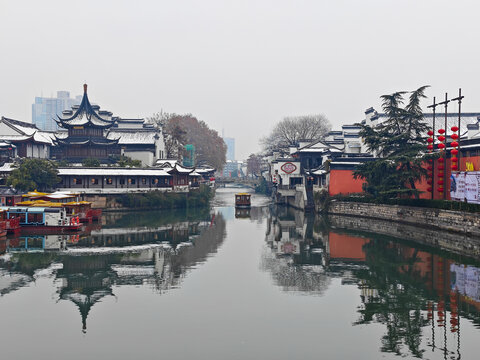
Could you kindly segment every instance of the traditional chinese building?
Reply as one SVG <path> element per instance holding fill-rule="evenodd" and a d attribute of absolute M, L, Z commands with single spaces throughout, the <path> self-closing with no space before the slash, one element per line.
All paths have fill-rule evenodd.
<path fill-rule="evenodd" d="M 57 160 L 66 160 L 72 162 L 81 162 L 87 158 L 95 158 L 102 162 L 107 162 L 110 156 L 120 155 L 120 148 L 118 144 L 118 139 L 107 138 L 107 131 L 114 125 L 115 121 L 112 117 L 112 112 L 101 110 L 99 106 L 91 104 L 88 98 L 87 91 L 87 85 L 84 83 L 84 92 L 81 104 L 78 106 L 73 106 L 71 110 L 67 110 L 63 111 L 62 117 L 58 117 L 57 122 L 61 128 L 66 129 L 68 133 L 57 134 L 55 138 L 55 156 Z"/>
<path fill-rule="evenodd" d="M 34 124 L 8 118 L 2 116 L 0 119 L 0 157 L 3 163 L 16 157 L 27 158 L 49 158 L 54 133 L 52 132 L 41 131 Z"/>

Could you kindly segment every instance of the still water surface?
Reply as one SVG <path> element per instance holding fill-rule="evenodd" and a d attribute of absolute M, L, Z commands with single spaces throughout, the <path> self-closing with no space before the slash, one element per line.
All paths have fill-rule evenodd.
<path fill-rule="evenodd" d="M 255 195 L 252 210 L 236 213 L 233 204 L 234 189 L 218 189 L 212 209 L 169 212 L 106 213 L 101 224 L 92 225 L 80 236 L 56 236 L 0 239 L 0 317 L 1 359 L 145 359 L 149 358 L 186 359 L 394 359 L 400 358 L 449 359 L 476 359 L 480 348 L 480 264 L 474 260 L 412 243 L 350 228 L 339 228 L 335 219 L 306 217 L 300 212 L 268 206 L 268 199 Z"/>

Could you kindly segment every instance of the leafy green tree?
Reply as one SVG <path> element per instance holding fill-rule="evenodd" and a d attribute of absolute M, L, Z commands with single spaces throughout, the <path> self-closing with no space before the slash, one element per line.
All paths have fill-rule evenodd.
<path fill-rule="evenodd" d="M 25 191 L 31 191 L 36 189 L 40 191 L 45 191 L 51 189 L 60 182 L 60 178 L 57 176 L 58 172 L 55 163 L 51 161 L 43 159 L 23 159 L 18 168 L 13 170 L 7 180 L 7 184 L 12 186 L 17 189 Z"/>
<path fill-rule="evenodd" d="M 82 165 L 86 167 L 100 167 L 100 161 L 98 159 L 94 158 L 87 158 L 82 161 Z"/>
<path fill-rule="evenodd" d="M 127 156 L 121 155 L 117 162 L 118 166 L 123 167 L 128 167 L 126 166 L 133 167 L 141 167 L 142 165 L 142 164 L 141 160 L 134 160 Z"/>
<path fill-rule="evenodd" d="M 378 157 L 375 161 L 363 163 L 354 173 L 354 177 L 365 179 L 364 191 L 380 198 L 405 197 L 414 196 L 418 198 L 420 192 L 414 184 L 426 176 L 426 170 L 423 166 L 425 159 L 423 155 L 426 146 L 424 137 L 428 129 L 420 104 L 421 99 L 425 98 L 424 92 L 428 86 L 423 86 L 409 93 L 408 102 L 405 106 L 404 96 L 408 92 L 397 92 L 390 95 L 381 96 L 383 109 L 387 117 L 385 121 L 375 126 L 361 124 L 362 128 L 360 135 L 363 139 L 368 149 Z"/>

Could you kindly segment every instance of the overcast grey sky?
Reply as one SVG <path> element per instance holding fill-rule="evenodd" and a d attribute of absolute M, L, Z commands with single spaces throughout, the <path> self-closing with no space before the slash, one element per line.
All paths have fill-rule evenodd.
<path fill-rule="evenodd" d="M 73 95 L 81 94 L 83 82 L 88 82 L 90 100 L 121 117 L 145 117 L 159 111 L 193 114 L 221 133 L 236 138 L 237 159 L 259 150 L 258 139 L 267 133 L 283 116 L 322 113 L 330 119 L 334 128 L 361 120 L 367 107 L 379 107 L 379 95 L 400 90 L 412 90 L 424 84 L 433 85 L 427 95 L 441 97 L 446 93 L 456 94 L 460 86 L 465 96 L 464 110 L 480 111 L 480 86 L 478 75 L 480 48 L 480 5 L 479 1 L 407 0 L 292 0 L 175 0 L 163 1 L 83 0 L 79 1 L 59 0 L 0 0 L 0 115 L 31 122 L 31 105 L 36 95 L 51 96 L 58 90 L 69 90 Z"/>

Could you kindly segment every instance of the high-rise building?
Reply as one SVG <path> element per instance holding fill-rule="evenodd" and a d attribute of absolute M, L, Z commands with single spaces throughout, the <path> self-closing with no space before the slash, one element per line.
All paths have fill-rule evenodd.
<path fill-rule="evenodd" d="M 57 124 L 54 120 L 58 114 L 61 117 L 63 110 L 69 110 L 74 105 L 79 105 L 83 97 L 79 96 L 75 98 L 70 98 L 70 93 L 67 91 L 57 91 L 57 97 L 53 97 L 49 98 L 45 97 L 35 97 L 35 102 L 32 106 L 32 123 L 36 125 L 39 129 L 49 131 L 56 131 L 58 128 Z"/>
<path fill-rule="evenodd" d="M 235 138 L 231 138 L 225 137 L 223 139 L 227 147 L 226 159 L 229 160 L 234 161 L 235 159 Z"/>

